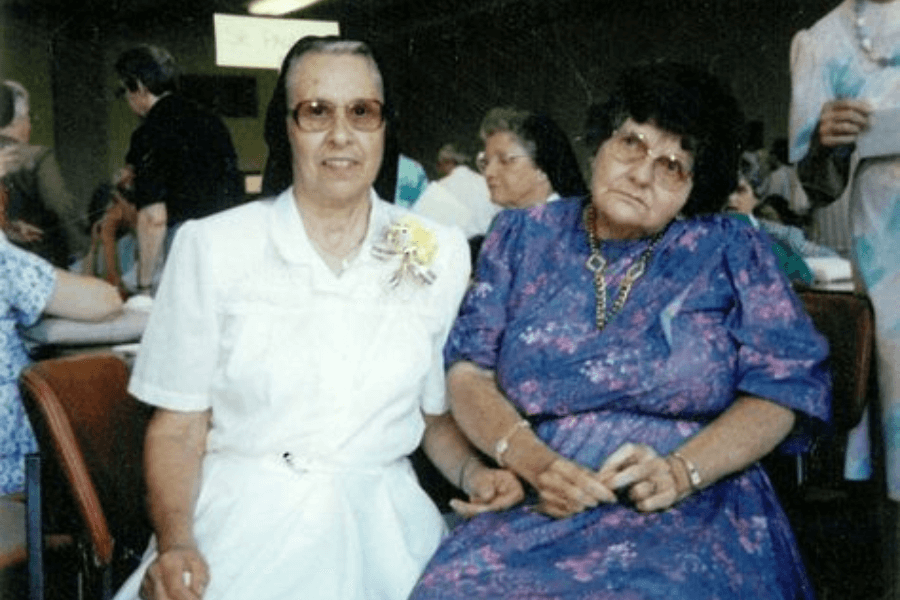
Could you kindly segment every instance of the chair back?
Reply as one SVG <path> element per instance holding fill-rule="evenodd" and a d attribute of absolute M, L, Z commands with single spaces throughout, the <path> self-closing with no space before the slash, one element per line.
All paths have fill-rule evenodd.
<path fill-rule="evenodd" d="M 854 293 L 804 290 L 798 294 L 818 330 L 827 338 L 829 345 L 829 364 L 832 376 L 833 414 L 834 430 L 836 434 L 845 433 L 858 424 L 874 388 L 874 371 L 872 367 L 874 347 L 874 313 L 868 298 Z"/>
<path fill-rule="evenodd" d="M 113 354 L 97 353 L 40 361 L 27 368 L 21 376 L 22 398 L 42 451 L 41 485 L 44 491 L 45 513 L 50 514 L 76 510 L 83 526 L 82 532 L 89 539 L 95 565 L 102 567 L 112 563 L 116 544 L 129 546 L 140 553 L 150 534 L 145 502 L 145 487 L 142 472 L 143 438 L 151 410 L 127 393 L 128 369 L 123 360 Z M 68 494 L 59 494 L 61 488 L 67 490 Z M 53 505 L 62 502 L 65 506 Z"/>

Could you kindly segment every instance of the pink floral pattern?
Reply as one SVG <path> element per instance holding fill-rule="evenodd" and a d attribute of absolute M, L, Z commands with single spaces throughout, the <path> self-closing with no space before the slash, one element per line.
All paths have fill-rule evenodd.
<path fill-rule="evenodd" d="M 779 448 L 787 453 L 803 447 L 830 416 L 830 392 L 824 362 L 828 351 L 777 265 L 766 240 L 756 231 L 733 219 L 711 216 L 673 222 L 657 247 L 644 275 L 635 285 L 623 310 L 599 333 L 594 324 L 595 299 L 590 271 L 583 266 L 590 252 L 581 221 L 581 200 L 562 200 L 535 210 L 502 212 L 484 243 L 473 291 L 467 296 L 445 351 L 448 364 L 465 359 L 496 371 L 502 389 L 549 445 L 567 457 L 594 468 L 625 441 L 645 443 L 667 454 L 726 409 L 740 392 L 764 397 L 797 411 L 797 429 Z M 776 599 L 813 598 L 790 527 L 762 466 L 756 465 L 718 482 L 666 511 L 644 515 L 625 505 L 608 505 L 559 521 L 533 511 L 534 497 L 510 511 L 482 515 L 459 526 L 442 544 L 413 595 L 414 600 L 480 598 L 594 600 L 772 598 Z M 613 282 L 609 294 L 614 297 L 622 275 L 646 247 L 647 240 L 603 244 Z"/>

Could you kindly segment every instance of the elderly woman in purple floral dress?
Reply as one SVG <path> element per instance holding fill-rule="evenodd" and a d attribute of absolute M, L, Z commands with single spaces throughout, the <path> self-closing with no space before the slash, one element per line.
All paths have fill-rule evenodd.
<path fill-rule="evenodd" d="M 451 406 L 458 423 L 475 445 L 524 480 L 532 492 L 523 504 L 506 511 L 485 510 L 456 529 L 442 544 L 411 597 L 415 600 L 447 598 L 564 599 L 809 598 L 813 596 L 792 532 L 759 459 L 777 447 L 796 452 L 829 417 L 828 376 L 822 365 L 828 351 L 777 265 L 766 239 L 747 225 L 717 214 L 736 181 L 740 113 L 733 98 L 715 78 L 681 65 L 659 64 L 634 70 L 621 79 L 609 102 L 597 111 L 591 196 L 500 214 L 486 240 L 477 273 L 445 350 Z M 481 512 L 471 504 L 460 508 L 470 514 Z"/>

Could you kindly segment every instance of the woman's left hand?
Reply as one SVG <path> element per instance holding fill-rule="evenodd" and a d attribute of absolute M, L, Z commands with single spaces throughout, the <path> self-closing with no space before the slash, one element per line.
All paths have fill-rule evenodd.
<path fill-rule="evenodd" d="M 489 468 L 480 463 L 468 469 L 463 484 L 464 489 L 469 495 L 469 501 L 454 499 L 450 501 L 450 505 L 453 510 L 465 518 L 469 518 L 484 512 L 505 510 L 521 502 L 524 498 L 524 489 L 518 477 L 509 470 Z"/>
<path fill-rule="evenodd" d="M 598 473 L 599 478 L 611 489 L 626 493 L 638 511 L 647 512 L 667 509 L 685 496 L 684 491 L 679 489 L 679 483 L 673 471 L 672 463 L 664 457 L 659 455 L 652 447 L 642 444 L 626 443 L 621 446 L 607 458 Z"/>

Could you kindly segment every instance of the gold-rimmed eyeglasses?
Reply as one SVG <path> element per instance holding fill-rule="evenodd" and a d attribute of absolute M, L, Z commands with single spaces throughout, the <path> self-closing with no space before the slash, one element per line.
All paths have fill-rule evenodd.
<path fill-rule="evenodd" d="M 676 191 L 682 188 L 692 177 L 692 164 L 687 158 L 672 154 L 656 154 L 650 147 L 644 134 L 625 129 L 616 131 L 608 142 L 613 158 L 625 164 L 633 164 L 651 158 L 653 166 L 652 173 L 655 182 L 665 189 L 671 191 Z"/>
<path fill-rule="evenodd" d="M 301 130 L 309 132 L 321 132 L 332 128 L 336 122 L 338 109 L 342 107 L 346 118 L 352 129 L 369 132 L 379 129 L 384 121 L 384 106 L 381 101 L 373 99 L 357 99 L 341 107 L 327 100 L 307 100 L 299 102 L 290 113 L 293 119 Z"/>
<path fill-rule="evenodd" d="M 511 166 L 517 159 L 530 157 L 526 154 L 499 154 L 495 156 L 488 157 L 484 151 L 478 153 L 475 160 L 475 164 L 480 173 L 484 173 L 492 161 L 496 159 L 502 167 Z"/>

